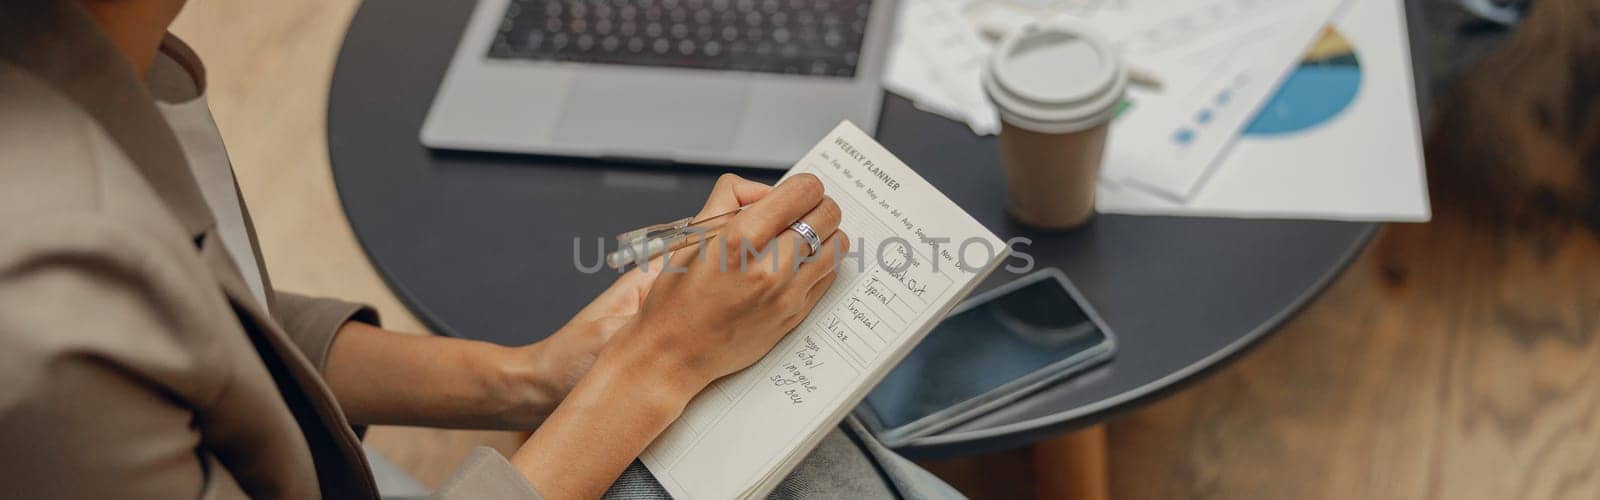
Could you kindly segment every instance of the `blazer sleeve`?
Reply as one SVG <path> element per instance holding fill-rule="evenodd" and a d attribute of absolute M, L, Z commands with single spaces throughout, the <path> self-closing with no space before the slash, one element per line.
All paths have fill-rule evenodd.
<path fill-rule="evenodd" d="M 486 447 L 478 447 L 472 450 L 459 469 L 449 478 L 445 480 L 430 498 L 434 500 L 464 500 L 468 499 L 497 500 L 535 500 L 542 499 L 541 495 L 509 461 L 496 450 Z"/>
<path fill-rule="evenodd" d="M 217 355 L 224 348 L 214 327 L 236 321 L 215 287 L 201 286 L 202 277 L 181 254 L 194 250 L 157 241 L 119 221 L 81 215 L 68 215 L 0 226 L 0 399 L 0 498 L 105 498 L 152 499 L 201 497 L 218 475 L 197 451 L 205 430 L 196 421 L 195 409 L 210 407 L 237 384 L 236 367 Z M 284 494 L 295 499 L 317 495 L 314 480 Z M 259 464 L 280 463 L 285 457 L 264 449 L 256 458 Z M 286 409 L 277 415 L 289 420 Z"/>
<path fill-rule="evenodd" d="M 378 314 L 369 306 L 333 299 L 317 298 L 286 292 L 275 292 L 273 313 L 287 332 L 300 348 L 321 370 L 325 369 L 327 354 L 333 338 L 340 327 L 347 321 L 358 321 L 375 325 L 379 324 Z M 543 498 L 520 472 L 499 452 L 489 447 L 478 447 L 471 451 L 458 470 L 429 497 L 433 500 L 539 500 Z M 357 427 L 357 433 L 361 434 L 363 429 Z"/>
<path fill-rule="evenodd" d="M 351 320 L 374 325 L 380 325 L 380 319 L 375 309 L 366 305 L 329 298 L 311 297 L 289 292 L 273 291 L 272 314 L 294 343 L 320 371 L 325 371 L 328 353 L 335 335 L 342 325 Z"/>

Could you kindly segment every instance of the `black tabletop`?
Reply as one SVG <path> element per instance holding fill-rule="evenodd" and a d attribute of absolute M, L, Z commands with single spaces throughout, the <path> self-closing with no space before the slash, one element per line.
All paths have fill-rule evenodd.
<path fill-rule="evenodd" d="M 718 174 L 729 169 L 656 165 L 630 165 L 561 158 L 431 151 L 418 143 L 419 128 L 474 3 L 465 1 L 387 0 L 364 3 L 348 30 L 332 83 L 328 122 L 330 155 L 337 187 L 357 237 L 390 286 L 430 327 L 445 334 L 519 346 L 545 337 L 611 282 L 611 274 L 585 275 L 574 266 L 574 237 L 584 237 L 593 252 L 594 238 L 696 211 Z M 1040 267 L 1058 267 L 1071 277 L 1119 337 L 1119 351 L 1112 363 L 900 451 L 920 457 L 962 454 L 1023 445 L 1152 400 L 1233 357 L 1271 331 L 1326 286 L 1364 246 L 1375 224 L 1101 215 L 1082 228 L 1063 234 L 1031 234 L 1004 216 L 994 139 L 976 137 L 962 124 L 922 112 L 900 97 L 886 95 L 877 139 L 1002 238 L 1027 234 Z M 978 288 L 990 289 L 1015 276 L 998 272 Z M 777 172 L 741 170 L 745 176 L 773 182 Z"/>

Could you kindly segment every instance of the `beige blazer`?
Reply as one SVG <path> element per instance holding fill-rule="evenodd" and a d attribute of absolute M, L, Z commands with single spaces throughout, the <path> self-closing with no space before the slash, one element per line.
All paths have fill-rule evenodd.
<path fill-rule="evenodd" d="M 268 290 L 266 310 L 257 303 L 214 231 L 216 226 L 174 137 L 148 92 L 86 13 L 69 0 L 6 0 L 0 3 L 0 486 L 0 498 L 377 498 L 376 488 L 358 439 L 320 375 L 337 327 L 348 320 L 377 321 L 374 312 L 359 305 Z M 482 449 L 435 496 L 442 498 L 529 498 L 537 494 L 502 456 Z"/>

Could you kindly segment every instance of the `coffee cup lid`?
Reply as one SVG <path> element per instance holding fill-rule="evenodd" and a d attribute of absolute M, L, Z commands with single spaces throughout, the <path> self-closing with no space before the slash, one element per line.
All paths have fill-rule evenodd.
<path fill-rule="evenodd" d="M 1067 18 L 1026 25 L 1013 32 L 998 44 L 987 65 L 984 77 L 984 88 L 1006 121 L 1015 125 L 1045 133 L 1065 133 L 1088 128 L 1107 121 L 1124 95 L 1128 78 L 1126 70 L 1111 45 L 1094 30 L 1083 22 Z"/>

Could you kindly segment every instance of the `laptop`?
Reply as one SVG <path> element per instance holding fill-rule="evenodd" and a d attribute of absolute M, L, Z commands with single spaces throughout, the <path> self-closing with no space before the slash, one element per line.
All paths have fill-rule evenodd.
<path fill-rule="evenodd" d="M 881 104 L 881 80 L 894 10 L 893 0 L 479 0 L 421 130 L 421 142 L 431 148 L 559 155 L 623 160 L 785 169 L 808 151 L 819 135 L 846 119 L 872 133 Z"/>

